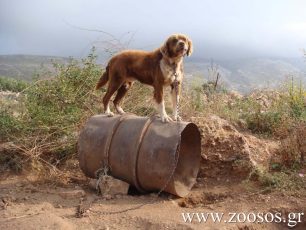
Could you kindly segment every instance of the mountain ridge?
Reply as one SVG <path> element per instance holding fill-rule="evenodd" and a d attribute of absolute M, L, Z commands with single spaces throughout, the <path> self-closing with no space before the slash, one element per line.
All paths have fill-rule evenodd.
<path fill-rule="evenodd" d="M 212 77 L 208 70 L 212 63 L 217 66 L 221 77 L 220 80 L 227 88 L 239 91 L 244 93 L 256 88 L 275 87 L 282 83 L 286 78 L 293 76 L 296 80 L 300 80 L 304 83 L 306 83 L 306 65 L 305 61 L 302 57 L 299 58 L 256 57 L 258 58 L 232 59 L 223 59 L 215 60 L 202 58 L 186 59 L 185 64 L 185 71 L 187 78 L 199 78 L 203 81 L 215 80 L 213 75 Z M 55 70 L 52 62 L 66 63 L 69 59 L 68 57 L 53 56 L 33 55 L 17 54 L 19 55 L 0 55 L 0 76 L 8 77 L 30 81 L 37 75 L 52 74 Z"/>

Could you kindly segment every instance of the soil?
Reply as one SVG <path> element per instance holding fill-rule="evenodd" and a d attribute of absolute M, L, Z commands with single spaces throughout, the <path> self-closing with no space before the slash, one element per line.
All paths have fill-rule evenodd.
<path fill-rule="evenodd" d="M 233 178 L 215 180 L 207 178 L 201 178 L 186 198 L 178 198 L 168 194 L 161 194 L 158 198 L 156 194 L 134 195 L 119 195 L 113 198 L 98 196 L 96 192 L 90 188 L 88 181 L 84 176 L 64 184 L 53 183 L 49 181 L 43 181 L 31 175 L 1 175 L 0 190 L 1 205 L 0 210 L 0 229 L 288 229 L 286 223 L 223 223 L 214 223 L 211 219 L 205 223 L 199 223 L 195 220 L 191 223 L 184 223 L 181 212 L 215 212 L 224 213 L 227 219 L 229 213 L 240 213 L 261 212 L 265 213 L 272 212 L 281 212 L 284 216 L 291 212 L 306 212 L 306 197 L 282 192 L 273 192 L 262 190 L 254 183 L 239 182 Z M 304 215 L 301 222 L 293 229 L 306 229 L 306 221 Z M 147 204 L 141 207 L 121 213 L 108 214 L 110 212 L 116 212 L 137 207 L 142 204 Z M 80 203 L 85 208 L 83 213 L 79 213 Z"/>
<path fill-rule="evenodd" d="M 305 213 L 301 218 L 301 222 L 296 225 L 294 229 L 306 229 L 306 191 L 287 191 L 271 190 L 262 187 L 255 181 L 245 181 L 250 172 L 257 166 L 268 167 L 272 157 L 278 153 L 279 144 L 276 140 L 261 139 L 245 132 L 241 132 L 235 127 L 219 117 L 213 116 L 207 119 L 193 118 L 201 130 L 202 138 L 202 162 L 197 182 L 187 197 L 180 198 L 164 193 L 157 197 L 156 193 L 146 194 L 138 194 L 130 188 L 129 195 L 99 196 L 88 179 L 81 172 L 76 159 L 69 160 L 60 170 L 63 176 L 51 177 L 45 176 L 41 177 L 31 173 L 25 173 L 18 175 L 1 170 L 0 181 L 0 229 L 119 229 L 244 229 L 288 229 L 288 222 L 276 223 L 260 223 L 248 221 L 240 224 L 236 214 L 232 223 L 227 222 L 233 212 L 239 214 L 243 222 L 243 214 L 256 213 L 281 213 L 283 217 L 288 217 L 288 213 Z M 190 223 L 185 223 L 181 213 L 224 213 L 224 220 L 215 224 L 210 217 L 207 222 L 199 223 L 196 218 Z M 306 168 L 301 175 L 306 177 Z"/>

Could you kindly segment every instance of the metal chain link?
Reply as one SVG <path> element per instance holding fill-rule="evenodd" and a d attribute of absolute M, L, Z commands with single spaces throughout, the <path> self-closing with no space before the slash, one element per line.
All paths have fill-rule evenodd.
<path fill-rule="evenodd" d="M 108 176 L 109 169 L 108 165 L 106 165 L 97 170 L 95 174 L 96 174 L 97 181 L 96 182 L 95 188 L 96 188 L 98 194 L 101 194 L 100 186 L 99 185 L 104 178 Z"/>
<path fill-rule="evenodd" d="M 176 110 L 177 120 L 179 116 L 179 92 L 178 90 L 179 82 L 177 78 L 178 76 L 177 72 L 175 71 L 174 75 L 175 77 L 174 83 L 174 87 L 176 95 Z"/>

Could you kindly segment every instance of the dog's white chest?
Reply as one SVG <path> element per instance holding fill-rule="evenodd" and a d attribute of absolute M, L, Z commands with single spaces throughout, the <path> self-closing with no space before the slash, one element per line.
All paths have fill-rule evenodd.
<path fill-rule="evenodd" d="M 182 74 L 179 68 L 174 69 L 174 68 L 170 66 L 162 59 L 160 62 L 160 67 L 165 80 L 166 81 L 164 81 L 166 85 L 169 85 L 173 83 L 175 79 L 175 73 L 177 73 L 177 80 L 180 81 L 181 81 L 182 77 Z"/>

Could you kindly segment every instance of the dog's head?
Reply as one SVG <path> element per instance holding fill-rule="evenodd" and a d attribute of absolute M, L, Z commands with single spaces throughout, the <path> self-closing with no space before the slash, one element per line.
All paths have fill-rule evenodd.
<path fill-rule="evenodd" d="M 186 35 L 180 34 L 174 34 L 169 37 L 161 48 L 161 50 L 162 54 L 170 58 L 175 58 L 182 57 L 185 55 L 189 56 L 191 55 L 193 51 L 193 47 L 192 42 Z"/>

